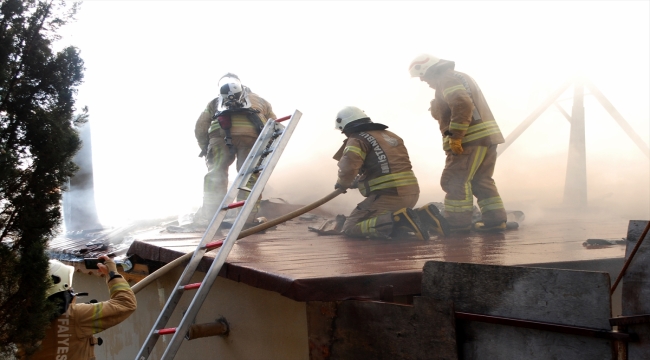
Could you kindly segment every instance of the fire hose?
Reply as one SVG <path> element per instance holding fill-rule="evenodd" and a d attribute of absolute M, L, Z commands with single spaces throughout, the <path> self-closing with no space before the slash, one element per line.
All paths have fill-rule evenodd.
<path fill-rule="evenodd" d="M 340 188 L 338 189 L 319 200 L 280 217 L 261 224 L 241 232 L 237 239 L 243 238 L 267 229 L 292 219 L 319 207 L 333 199 L 347 190 Z M 132 291 L 136 294 L 145 287 L 177 266 L 191 258 L 194 252 L 190 252 L 170 262 L 149 275 L 140 281 L 132 287 Z"/>

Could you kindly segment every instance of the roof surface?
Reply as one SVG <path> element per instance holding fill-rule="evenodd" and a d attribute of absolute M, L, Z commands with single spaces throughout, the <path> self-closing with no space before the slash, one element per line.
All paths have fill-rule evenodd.
<path fill-rule="evenodd" d="M 221 271 L 221 276 L 256 287 L 276 292 L 298 301 L 328 301 L 358 298 L 377 298 L 381 287 L 391 285 L 395 295 L 419 294 L 423 266 L 428 260 L 504 265 L 516 265 L 617 258 L 624 258 L 625 245 L 589 247 L 582 244 L 588 239 L 623 239 L 626 235 L 629 221 L 621 218 L 598 218 L 587 215 L 568 216 L 557 213 L 540 218 L 524 221 L 518 229 L 503 233 L 455 235 L 445 238 L 432 237 L 427 243 L 411 238 L 397 240 L 355 239 L 339 236 L 321 236 L 307 230 L 308 226 L 318 227 L 324 218 L 311 216 L 295 219 L 260 234 L 255 234 L 237 241 Z M 172 233 L 158 228 L 133 235 L 134 241 L 129 250 L 129 254 L 136 254 L 142 258 L 166 263 L 188 252 L 192 252 L 202 237 L 201 233 Z M 216 252 L 208 254 L 199 269 L 205 272 Z"/>

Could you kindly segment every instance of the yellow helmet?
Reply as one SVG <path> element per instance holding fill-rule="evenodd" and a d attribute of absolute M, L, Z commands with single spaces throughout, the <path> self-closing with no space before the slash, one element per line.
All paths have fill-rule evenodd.
<path fill-rule="evenodd" d="M 49 260 L 49 274 L 52 284 L 46 292 L 46 298 L 54 294 L 72 289 L 72 282 L 74 271 L 74 267 L 66 265 L 56 260 Z"/>
<path fill-rule="evenodd" d="M 409 66 L 409 71 L 412 77 L 420 77 L 424 76 L 428 69 L 436 64 L 440 61 L 440 58 L 427 54 L 420 54 L 413 60 Z"/>

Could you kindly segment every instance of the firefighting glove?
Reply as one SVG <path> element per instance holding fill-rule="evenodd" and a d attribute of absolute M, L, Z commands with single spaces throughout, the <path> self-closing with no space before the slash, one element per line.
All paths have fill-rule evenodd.
<path fill-rule="evenodd" d="M 346 193 L 347 188 L 343 186 L 337 182 L 334 187 L 335 190 L 339 190 L 339 189 L 343 190 L 342 193 Z"/>
<path fill-rule="evenodd" d="M 462 144 L 462 139 L 457 139 L 449 138 L 449 143 L 451 150 L 454 153 L 452 154 L 458 155 L 463 153 L 463 148 L 461 142 Z"/>
<path fill-rule="evenodd" d="M 108 257 L 101 257 L 104 258 L 104 263 L 102 264 L 107 267 L 108 271 L 112 271 L 116 273 L 117 273 L 117 269 L 116 264 L 113 259 L 112 259 Z"/>

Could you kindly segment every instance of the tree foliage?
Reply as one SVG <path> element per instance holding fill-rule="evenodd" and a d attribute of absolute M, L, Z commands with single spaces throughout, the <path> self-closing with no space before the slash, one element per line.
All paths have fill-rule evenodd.
<path fill-rule="evenodd" d="M 16 344 L 32 345 L 42 338 L 52 312 L 45 299 L 45 292 L 50 285 L 47 279 L 48 259 L 45 252 L 48 239 L 55 235 L 61 220 L 60 202 L 64 185 L 77 169 L 71 158 L 81 145 L 74 126 L 85 120 L 85 116 L 74 117 L 76 88 L 82 83 L 84 67 L 77 48 L 69 47 L 55 53 L 52 46 L 59 37 L 57 31 L 67 22 L 73 20 L 79 4 L 68 4 L 60 0 L 1 0 L 0 7 L 0 357 L 7 356 Z"/>

